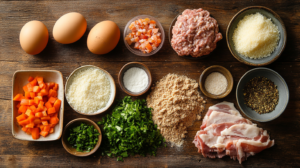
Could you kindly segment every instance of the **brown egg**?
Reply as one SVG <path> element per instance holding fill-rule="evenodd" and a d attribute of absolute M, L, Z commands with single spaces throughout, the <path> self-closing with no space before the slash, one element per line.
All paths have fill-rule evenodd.
<path fill-rule="evenodd" d="M 27 53 L 33 55 L 39 54 L 46 46 L 48 42 L 49 36 L 49 34 L 47 28 L 42 22 L 35 20 L 28 22 L 22 27 L 19 38 L 22 49 Z"/>
<path fill-rule="evenodd" d="M 80 13 L 74 12 L 70 12 L 72 13 L 68 13 L 60 17 L 56 22 L 53 28 L 53 36 L 56 41 L 63 44 L 68 44 L 73 43 L 80 39 L 84 34 L 86 30 L 87 26 L 87 22 L 85 18 Z"/>
<path fill-rule="evenodd" d="M 91 30 L 88 36 L 87 42 L 87 46 L 90 51 L 95 54 L 105 54 L 109 52 L 115 48 L 120 38 L 120 30 L 116 23 L 115 23 L 111 21 L 102 21 L 94 26 Z"/>

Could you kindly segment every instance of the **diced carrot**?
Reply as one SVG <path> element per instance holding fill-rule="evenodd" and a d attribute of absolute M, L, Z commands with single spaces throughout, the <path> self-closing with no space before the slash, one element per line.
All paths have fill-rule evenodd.
<path fill-rule="evenodd" d="M 22 105 L 29 105 L 29 99 L 22 99 L 20 103 Z"/>
<path fill-rule="evenodd" d="M 41 131 L 40 134 L 41 135 L 45 137 L 49 134 L 49 133 L 45 131 Z"/>
<path fill-rule="evenodd" d="M 15 101 L 21 101 L 22 98 L 23 100 L 23 95 L 22 94 L 18 94 L 12 99 Z"/>
<path fill-rule="evenodd" d="M 39 83 L 39 87 L 42 89 L 43 89 L 47 86 L 46 85 L 43 81 L 42 83 Z"/>
<path fill-rule="evenodd" d="M 37 109 L 34 105 L 32 105 L 29 107 L 31 111 L 35 113 Z"/>
<path fill-rule="evenodd" d="M 31 130 L 31 134 L 33 139 L 39 139 L 40 135 L 40 132 L 39 128 L 32 128 Z"/>
<path fill-rule="evenodd" d="M 37 84 L 37 80 L 35 79 L 30 82 L 30 83 L 32 86 L 36 86 Z"/>
<path fill-rule="evenodd" d="M 55 90 L 51 89 L 50 88 L 49 95 L 47 96 L 52 97 L 57 97 L 57 92 Z"/>
<path fill-rule="evenodd" d="M 41 123 L 41 119 L 37 118 L 35 118 L 33 122 L 33 123 L 37 125 Z"/>
<path fill-rule="evenodd" d="M 38 94 L 37 92 L 37 96 L 43 96 L 43 94 L 39 92 Z"/>
<path fill-rule="evenodd" d="M 45 103 L 45 107 L 48 109 L 53 107 L 51 103 L 48 101 L 49 102 Z"/>
<path fill-rule="evenodd" d="M 34 116 L 34 113 L 28 108 L 26 112 L 24 113 L 29 117 L 30 116 Z"/>
<path fill-rule="evenodd" d="M 59 121 L 58 117 L 51 117 L 50 119 L 50 123 L 53 124 L 55 124 L 56 125 Z"/>
<path fill-rule="evenodd" d="M 19 109 L 21 105 L 20 106 L 20 102 L 18 103 L 17 103 L 16 107 Z"/>
<path fill-rule="evenodd" d="M 18 121 L 19 125 L 24 125 L 22 126 L 29 124 L 31 122 L 27 119 L 23 120 L 19 122 Z"/>
<path fill-rule="evenodd" d="M 43 89 L 39 92 L 43 95 L 41 96 L 47 96 L 48 95 L 48 91 L 45 90 L 47 89 Z M 52 89 L 51 88 L 51 90 L 52 90 Z"/>
<path fill-rule="evenodd" d="M 25 92 L 25 97 L 26 99 L 30 99 L 31 98 L 30 93 L 31 92 Z"/>
<path fill-rule="evenodd" d="M 152 47 L 151 44 L 147 43 L 146 45 L 146 49 L 150 52 L 152 51 Z"/>
<path fill-rule="evenodd" d="M 27 129 L 29 128 L 23 127 L 22 126 L 22 130 L 25 132 L 27 132 Z"/>
<path fill-rule="evenodd" d="M 30 123 L 25 126 L 27 128 L 34 128 L 34 123 Z"/>
<path fill-rule="evenodd" d="M 48 125 L 48 121 L 42 121 L 42 124 L 45 125 L 43 126 Z"/>
<path fill-rule="evenodd" d="M 45 125 L 43 131 L 49 132 L 51 128 L 49 125 Z"/>
<path fill-rule="evenodd" d="M 43 77 L 36 77 L 38 84 L 43 83 Z"/>
<path fill-rule="evenodd" d="M 57 99 L 56 97 L 51 97 L 48 99 L 48 103 L 49 102 L 52 104 L 54 104 Z"/>
<path fill-rule="evenodd" d="M 43 118 L 42 112 L 37 112 L 36 114 L 35 112 L 35 117 L 41 118 L 42 116 Z"/>
<path fill-rule="evenodd" d="M 24 86 L 23 87 L 24 92 L 28 92 L 28 89 L 26 85 Z"/>
<path fill-rule="evenodd" d="M 29 83 L 30 82 L 35 79 L 31 76 L 28 78 Z"/>
<path fill-rule="evenodd" d="M 49 134 L 50 133 L 54 133 L 54 128 L 50 128 Z"/>
<path fill-rule="evenodd" d="M 29 92 L 33 91 L 33 85 L 32 87 L 31 83 L 29 83 L 26 85 Z"/>
<path fill-rule="evenodd" d="M 44 125 L 40 124 L 38 127 L 41 129 L 39 130 L 43 130 L 44 129 Z"/>
<path fill-rule="evenodd" d="M 29 120 L 30 123 L 33 123 L 36 118 L 37 117 L 30 115 L 32 116 L 29 116 L 27 120 Z"/>
<path fill-rule="evenodd" d="M 42 113 L 43 117 L 47 117 L 48 115 L 46 111 L 42 111 Z"/>
<path fill-rule="evenodd" d="M 35 105 L 35 103 L 33 99 L 31 100 L 29 100 L 29 105 Z"/>
<path fill-rule="evenodd" d="M 21 121 L 27 119 L 27 116 L 24 114 L 22 114 L 16 117 L 16 118 L 19 123 Z"/>
<path fill-rule="evenodd" d="M 39 100 L 43 100 L 43 97 L 41 96 L 36 96 Z"/>
<path fill-rule="evenodd" d="M 61 100 L 59 99 L 57 99 L 54 104 L 53 107 L 54 107 L 56 112 L 59 112 L 61 104 Z"/>
<path fill-rule="evenodd" d="M 55 83 L 54 84 L 53 90 L 58 91 L 58 85 L 59 84 Z"/>
<path fill-rule="evenodd" d="M 41 90 L 39 86 L 34 86 L 33 88 L 33 92 L 40 92 L 40 90 Z"/>
<path fill-rule="evenodd" d="M 30 135 L 32 134 L 32 128 L 27 128 L 26 133 Z"/>
<path fill-rule="evenodd" d="M 20 112 L 25 113 L 27 110 L 28 106 L 22 105 L 21 105 L 19 109 Z"/>
<path fill-rule="evenodd" d="M 47 112 L 49 113 L 47 114 L 51 114 L 56 113 L 56 111 L 55 107 L 50 107 L 52 108 L 48 108 Z"/>
<path fill-rule="evenodd" d="M 53 82 L 49 82 L 51 83 L 47 83 L 48 88 L 51 89 L 55 86 L 55 83 Z"/>
<path fill-rule="evenodd" d="M 36 98 L 35 96 L 34 100 L 35 104 L 39 104 L 39 100 L 40 101 L 37 96 Z"/>
<path fill-rule="evenodd" d="M 51 119 L 50 116 L 45 116 L 47 117 L 41 117 L 42 122 L 43 121 L 46 121 Z"/>
<path fill-rule="evenodd" d="M 53 124 L 49 123 L 48 125 L 52 128 L 54 128 L 56 124 Z"/>
<path fill-rule="evenodd" d="M 34 92 L 30 92 L 30 98 L 34 99 L 34 98 L 36 95 L 36 93 Z"/>

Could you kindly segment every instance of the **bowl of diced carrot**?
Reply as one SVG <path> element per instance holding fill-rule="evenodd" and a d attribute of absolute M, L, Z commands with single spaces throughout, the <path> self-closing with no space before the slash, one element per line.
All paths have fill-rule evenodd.
<path fill-rule="evenodd" d="M 63 79 L 62 75 L 59 71 L 51 70 L 39 70 L 41 71 L 31 70 L 26 71 L 22 70 L 20 71 L 16 71 L 13 77 L 12 102 L 12 133 L 14 137 L 21 140 L 36 141 L 47 141 L 56 140 L 60 138 L 62 134 L 63 126 L 64 100 L 64 94 Z"/>
<path fill-rule="evenodd" d="M 155 18 L 151 16 L 147 15 L 140 15 L 133 18 L 129 21 L 125 27 L 123 35 L 123 38 L 125 45 L 128 49 L 130 51 L 134 54 L 140 56 L 150 56 L 156 54 L 162 47 L 164 43 L 165 39 L 165 33 L 163 27 L 159 21 Z"/>

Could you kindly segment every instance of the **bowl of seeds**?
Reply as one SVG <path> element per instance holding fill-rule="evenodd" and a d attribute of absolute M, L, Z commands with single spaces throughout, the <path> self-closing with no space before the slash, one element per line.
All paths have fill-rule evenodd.
<path fill-rule="evenodd" d="M 244 114 L 248 117 L 256 121 L 265 122 L 273 120 L 280 116 L 285 110 L 287 106 L 289 99 L 289 90 L 287 85 L 284 79 L 276 72 L 268 68 L 261 67 L 261 68 L 252 69 L 245 73 L 241 78 L 238 83 L 236 91 L 236 97 L 239 107 Z"/>

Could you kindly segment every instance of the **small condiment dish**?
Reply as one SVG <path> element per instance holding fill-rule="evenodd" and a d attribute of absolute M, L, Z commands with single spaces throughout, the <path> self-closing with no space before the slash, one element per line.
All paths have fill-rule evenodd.
<path fill-rule="evenodd" d="M 250 6 L 252 7 L 247 7 L 238 12 L 231 20 L 227 28 L 226 33 L 226 39 L 228 47 L 233 56 L 239 61 L 245 64 L 252 66 L 264 66 L 270 64 L 279 58 L 283 51 L 286 45 L 287 36 L 286 29 L 283 22 L 279 16 L 278 14 L 277 14 L 272 10 L 268 8 L 261 6 Z M 238 53 L 235 49 L 235 47 L 232 38 L 234 31 L 237 27 L 237 25 L 246 15 L 253 14 L 257 13 L 257 12 L 261 13 L 263 15 L 268 18 L 271 18 L 272 23 L 276 25 L 277 26 L 280 33 L 279 41 L 278 45 L 275 49 L 271 54 L 270 56 L 264 58 L 258 59 L 251 59 L 244 56 Z"/>
<path fill-rule="evenodd" d="M 57 140 L 61 137 L 63 129 L 64 109 L 64 96 L 63 77 L 62 73 L 58 71 L 54 70 L 19 70 L 14 73 L 12 83 L 13 87 L 12 92 L 12 135 L 16 138 L 21 140 L 32 141 L 52 141 Z M 25 85 L 29 83 L 27 79 L 31 76 L 34 77 L 39 76 L 43 77 L 45 82 L 54 82 L 58 84 L 58 97 L 61 101 L 61 105 L 60 110 L 58 115 L 59 121 L 59 122 L 54 128 L 54 133 L 50 134 L 46 137 L 40 136 L 40 138 L 35 140 L 31 138 L 33 137 L 32 136 L 27 134 L 23 131 L 22 130 L 17 121 L 16 118 L 18 115 L 17 102 L 13 101 L 13 97 L 18 94 L 20 93 L 24 94 L 23 87 Z"/>
<path fill-rule="evenodd" d="M 131 96 L 139 96 L 145 93 L 150 89 L 152 81 L 152 78 L 151 73 L 147 66 L 145 64 L 138 62 L 132 62 L 125 64 L 121 69 L 118 75 L 118 78 L 119 84 L 122 90 L 127 94 Z M 133 67 L 135 67 L 143 69 L 146 73 L 148 77 L 148 84 L 146 88 L 142 91 L 137 93 L 129 91 L 124 85 L 123 79 L 124 73 L 129 69 Z"/>
<path fill-rule="evenodd" d="M 105 112 L 113 103 L 115 99 L 116 93 L 116 86 L 114 80 L 110 74 L 105 70 L 96 66 L 90 65 L 84 65 L 74 70 L 69 76 L 66 82 L 65 87 L 65 91 L 66 99 L 72 109 L 78 113 L 84 115 L 96 115 Z M 97 111 L 93 113 L 84 113 L 77 110 L 70 104 L 67 96 L 68 90 L 71 84 L 72 79 L 74 76 L 78 71 L 87 69 L 89 68 L 96 68 L 100 70 L 105 74 L 108 79 L 110 83 L 111 93 L 109 100 L 105 107 L 100 109 Z"/>
<path fill-rule="evenodd" d="M 213 65 L 205 69 L 202 73 L 200 77 L 199 82 L 200 89 L 205 96 L 215 99 L 220 99 L 225 97 L 230 94 L 231 90 L 232 92 L 233 84 L 233 78 L 229 70 L 222 66 L 217 65 Z M 206 79 L 209 74 L 213 73 L 214 72 L 218 72 L 224 75 L 227 80 L 227 86 L 226 91 L 219 95 L 215 95 L 208 92 L 205 88 L 205 83 Z"/>
<path fill-rule="evenodd" d="M 100 129 L 98 125 L 93 121 L 86 118 L 78 118 L 69 122 L 65 127 L 63 133 L 62 139 L 62 144 L 66 151 L 71 154 L 75 156 L 82 157 L 88 156 L 96 152 L 100 146 L 100 145 L 102 141 L 102 134 Z M 74 148 L 70 145 L 68 141 L 69 129 L 75 127 L 75 126 L 79 126 L 81 123 L 85 123 L 88 125 L 93 125 L 95 129 L 97 129 L 99 133 L 100 133 L 98 142 L 97 143 L 94 148 L 89 152 L 80 152 L 76 151 L 76 148 Z"/>
<path fill-rule="evenodd" d="M 151 56 L 157 53 L 162 47 L 164 43 L 165 39 L 165 34 L 164 29 L 160 22 L 154 17 L 149 15 L 138 15 L 130 20 L 126 25 L 124 29 L 123 38 L 125 45 L 129 51 L 138 56 Z M 126 42 L 125 37 L 132 31 L 129 28 L 130 24 L 136 20 L 141 19 L 146 19 L 144 18 L 148 18 L 155 21 L 156 23 L 157 28 L 159 28 L 159 32 L 161 33 L 161 43 L 157 48 L 156 50 L 152 51 L 149 53 L 143 53 L 142 51 L 133 48 L 133 45 L 130 45 Z"/>
<path fill-rule="evenodd" d="M 238 83 L 236 90 L 236 97 L 238 105 L 242 112 L 248 117 L 256 121 L 263 122 L 265 122 L 273 120 L 280 116 L 285 110 L 288 104 L 289 98 L 289 90 L 287 85 L 285 81 L 278 73 L 273 70 L 264 67 L 260 67 L 260 68 L 251 69 L 242 76 Z M 265 77 L 270 80 L 276 85 L 279 92 L 279 100 L 277 105 L 276 106 L 274 111 L 264 114 L 260 114 L 256 112 L 249 107 L 245 104 L 243 92 L 244 92 L 244 88 L 249 81 L 255 77 Z"/>

